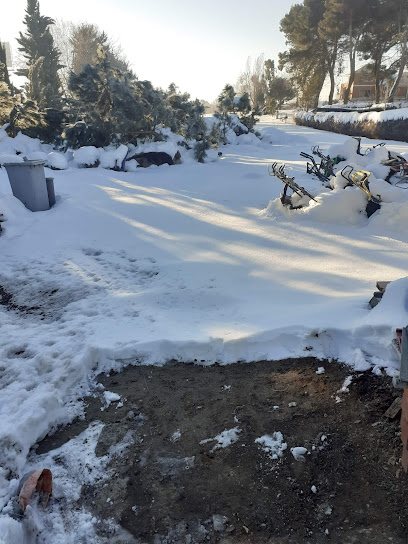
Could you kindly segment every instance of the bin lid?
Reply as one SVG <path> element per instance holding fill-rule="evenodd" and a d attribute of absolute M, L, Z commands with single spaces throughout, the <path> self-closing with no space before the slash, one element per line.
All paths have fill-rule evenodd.
<path fill-rule="evenodd" d="M 38 159 L 39 160 L 29 160 L 21 162 L 14 162 L 4 163 L 3 165 L 4 167 L 13 166 L 28 166 L 45 165 L 47 161 Z"/>

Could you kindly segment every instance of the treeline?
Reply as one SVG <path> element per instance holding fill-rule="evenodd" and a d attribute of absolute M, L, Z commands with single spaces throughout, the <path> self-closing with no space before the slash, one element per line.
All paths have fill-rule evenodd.
<path fill-rule="evenodd" d="M 87 144 L 102 147 L 109 144 L 134 143 L 148 137 L 159 139 L 164 137 L 155 131 L 159 125 L 170 128 L 173 132 L 183 135 L 186 141 L 195 141 L 195 156 L 201 162 L 209 146 L 217 147 L 221 136 L 217 125 L 209 132 L 203 118 L 205 107 L 200 100 L 191 100 L 189 93 L 181 93 L 174 83 L 165 90 L 154 87 L 150 81 L 140 81 L 130 68 L 123 54 L 109 39 L 107 34 L 94 25 L 85 23 L 77 25 L 55 21 L 41 14 L 38 0 L 28 0 L 24 19 L 25 31 L 18 36 L 19 50 L 24 60 L 24 67 L 16 73 L 27 78 L 24 89 L 17 89 L 10 80 L 4 47 L 0 45 L 0 124 L 8 123 L 7 131 L 10 136 L 15 136 L 19 131 L 65 149 L 76 149 Z M 243 104 L 243 118 L 250 110 L 249 104 Z"/>
<path fill-rule="evenodd" d="M 337 74 L 346 71 L 351 75 L 344 93 L 344 104 L 349 101 L 350 92 L 355 76 L 357 59 L 365 60 L 371 69 L 375 83 L 375 102 L 379 104 L 381 97 L 381 86 L 384 81 L 390 81 L 388 96 L 384 97 L 387 102 L 392 102 L 408 61 L 408 0 L 305 0 L 301 3 L 294 5 L 281 21 L 280 27 L 285 36 L 288 49 L 279 55 L 279 68 L 286 70 L 295 89 L 301 106 L 308 108 L 317 106 L 320 93 L 327 76 L 330 80 L 329 105 L 333 102 Z"/>
<path fill-rule="evenodd" d="M 280 22 L 280 29 L 285 37 L 287 49 L 279 54 L 278 73 L 272 60 L 264 60 L 262 55 L 253 62 L 249 58 L 244 71 L 239 77 L 235 87 L 238 94 L 248 92 L 254 108 L 258 113 L 272 113 L 295 96 L 297 105 L 307 109 L 317 107 L 320 95 L 326 80 L 330 82 L 328 103 L 332 105 L 339 78 L 345 79 L 344 73 L 351 74 L 344 90 L 344 103 L 348 103 L 351 89 L 355 79 L 357 60 L 365 61 L 375 83 L 375 102 L 392 102 L 408 62 L 408 0 L 304 0 L 293 6 Z M 382 96 L 385 87 L 388 95 Z"/>

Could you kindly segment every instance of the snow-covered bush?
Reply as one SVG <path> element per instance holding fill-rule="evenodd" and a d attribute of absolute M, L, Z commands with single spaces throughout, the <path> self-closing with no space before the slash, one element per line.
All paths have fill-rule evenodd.
<path fill-rule="evenodd" d="M 76 165 L 82 167 L 94 167 L 99 165 L 100 159 L 100 149 L 94 146 L 85 146 L 80 148 L 74 152 L 73 159 Z"/>
<path fill-rule="evenodd" d="M 50 152 L 47 157 L 47 163 L 49 167 L 55 170 L 64 170 L 68 168 L 68 161 L 66 157 L 61 153 L 55 152 Z"/>

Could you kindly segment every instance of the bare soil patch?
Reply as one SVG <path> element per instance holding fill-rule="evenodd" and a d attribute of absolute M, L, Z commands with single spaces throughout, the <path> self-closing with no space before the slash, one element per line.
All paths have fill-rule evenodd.
<path fill-rule="evenodd" d="M 95 453 L 103 455 L 131 431 L 132 443 L 113 459 L 110 466 L 114 476 L 107 485 L 83 486 L 81 502 L 101 519 L 112 518 L 127 531 L 128 537 L 113 538 L 109 542 L 163 543 L 261 543 L 284 544 L 312 543 L 407 544 L 408 480 L 399 463 L 401 452 L 399 418 L 388 420 L 383 414 L 401 392 L 393 388 L 390 378 L 369 373 L 354 373 L 344 365 L 308 358 L 275 362 L 238 363 L 226 366 L 170 363 L 162 367 L 129 366 L 122 372 L 99 377 L 106 390 L 120 395 L 123 407 L 114 403 L 101 412 L 101 396 L 87 398 L 86 420 L 76 422 L 44 440 L 35 453 L 50 451 L 78 434 L 92 422 L 101 421 L 105 424 Z M 278 459 L 272 459 L 255 439 L 280 431 L 288 447 Z M 217 440 L 204 441 L 232 428 L 238 428 L 237 440 L 226 447 L 216 447 Z M 290 447 L 307 447 L 304 461 L 294 459 Z M 353 378 L 348 393 L 338 392 L 349 374 Z M 315 373 L 320 366 L 325 368 L 325 374 Z M 106 536 L 102 523 L 100 536 Z"/>

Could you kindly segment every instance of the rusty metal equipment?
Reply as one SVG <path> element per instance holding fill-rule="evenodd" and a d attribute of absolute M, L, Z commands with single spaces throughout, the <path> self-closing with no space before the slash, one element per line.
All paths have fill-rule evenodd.
<path fill-rule="evenodd" d="M 287 195 L 287 190 L 289 188 L 300 197 L 306 196 L 312 200 L 316 201 L 315 197 L 308 192 L 305 188 L 297 184 L 294 180 L 296 178 L 287 176 L 285 169 L 285 164 L 278 165 L 275 161 L 268 169 L 269 175 L 277 177 L 283 183 L 285 187 L 280 199 L 283 205 L 289 205 L 293 209 L 301 207 L 300 205 L 296 207 L 292 206 L 291 196 Z"/>
<path fill-rule="evenodd" d="M 368 218 L 374 213 L 381 208 L 381 199 L 380 195 L 374 196 L 371 192 L 369 188 L 369 184 L 368 180 L 371 174 L 372 173 L 364 170 L 356 170 L 352 165 L 346 165 L 341 171 L 341 176 L 348 181 L 348 185 L 354 185 L 364 192 L 368 198 L 368 202 L 366 208 L 366 213 Z"/>

